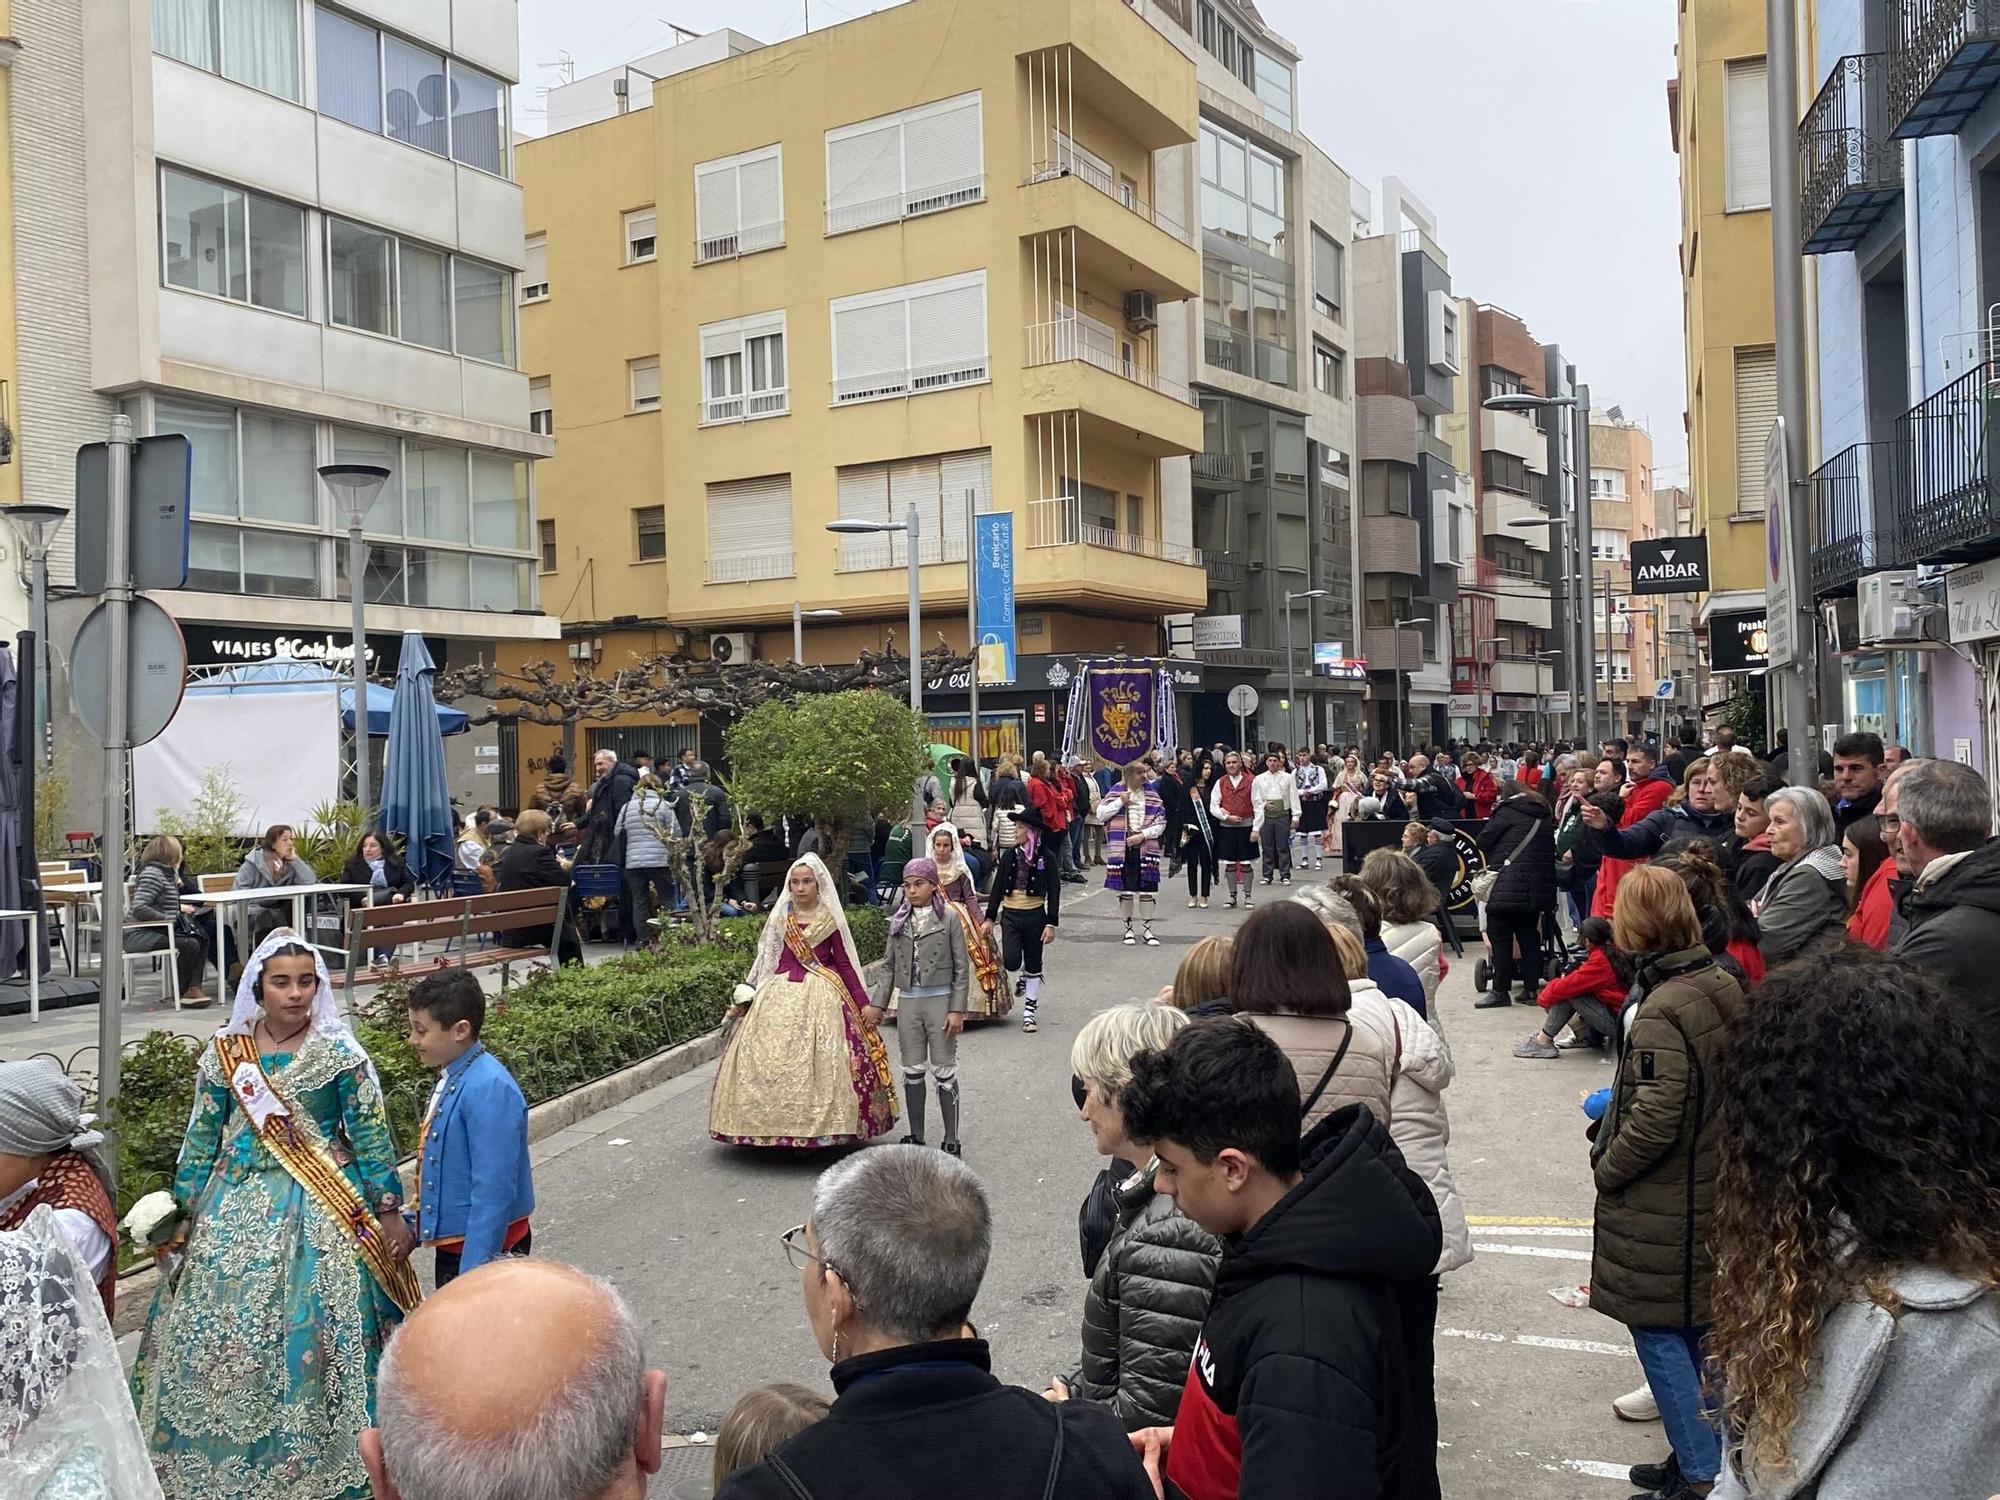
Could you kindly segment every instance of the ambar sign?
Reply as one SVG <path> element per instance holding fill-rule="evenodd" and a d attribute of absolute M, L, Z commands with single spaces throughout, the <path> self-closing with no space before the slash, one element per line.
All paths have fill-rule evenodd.
<path fill-rule="evenodd" d="M 1632 541 L 1630 545 L 1631 589 L 1633 594 L 1666 594 L 1704 592 L 1709 589 L 1708 545 L 1705 535 Z"/>

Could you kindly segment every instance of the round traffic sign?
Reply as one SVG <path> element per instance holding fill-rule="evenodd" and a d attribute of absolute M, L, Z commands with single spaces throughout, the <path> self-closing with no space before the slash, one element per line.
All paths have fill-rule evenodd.
<path fill-rule="evenodd" d="M 187 671 L 186 646 L 178 624 L 167 611 L 145 596 L 135 596 L 130 605 L 129 666 L 125 687 L 128 697 L 128 741 L 134 746 L 152 741 L 170 724 L 181 702 Z M 106 743 L 110 713 L 109 603 L 99 603 L 84 620 L 70 651 L 71 693 L 76 712 L 96 740 Z"/>
<path fill-rule="evenodd" d="M 1240 718 L 1246 718 L 1257 711 L 1260 699 L 1256 689 L 1246 684 L 1239 684 L 1231 689 L 1227 697 L 1227 706 L 1233 714 Z"/>

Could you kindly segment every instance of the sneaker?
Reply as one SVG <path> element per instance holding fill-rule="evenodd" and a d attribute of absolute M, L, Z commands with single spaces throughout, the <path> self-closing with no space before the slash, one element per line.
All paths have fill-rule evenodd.
<path fill-rule="evenodd" d="M 1643 1383 L 1640 1387 L 1615 1399 L 1612 1405 L 1615 1417 L 1628 1422 L 1647 1422 L 1659 1420 L 1659 1408 L 1649 1385 Z"/>
<path fill-rule="evenodd" d="M 1292 882 L 1291 873 L 1287 872 L 1280 876 L 1280 883 L 1288 887 Z"/>
<path fill-rule="evenodd" d="M 1262 884 L 1267 887 L 1273 883 L 1273 877 L 1267 874 L 1262 877 Z"/>
<path fill-rule="evenodd" d="M 1188 909 L 1195 909 L 1198 903 L 1196 898 L 1190 897 L 1188 900 L 1187 905 Z"/>
<path fill-rule="evenodd" d="M 1209 900 L 1207 897 L 1199 898 L 1198 906 L 1202 909 L 1207 909 L 1209 906 Z"/>
<path fill-rule="evenodd" d="M 1516 999 L 1516 1003 L 1533 1006 L 1539 1005 L 1539 986 L 1525 988 Z"/>
<path fill-rule="evenodd" d="M 1160 946 L 1160 941 L 1149 928 L 1144 929 L 1143 940 L 1146 946 Z"/>
<path fill-rule="evenodd" d="M 1680 1479 L 1677 1456 L 1670 1452 L 1664 1463 L 1642 1464 L 1634 1465 L 1630 1470 L 1628 1476 L 1630 1482 L 1642 1490 L 1658 1492 L 1664 1490 Z"/>
<path fill-rule="evenodd" d="M 1233 894 L 1227 898 L 1225 905 L 1227 909 L 1235 909 L 1238 905 L 1238 897 Z"/>
<path fill-rule="evenodd" d="M 1027 1033 L 1033 1033 L 1037 1031 L 1037 1021 L 1035 1016 L 1031 1011 L 1023 1016 L 1022 1030 Z"/>
<path fill-rule="evenodd" d="M 1530 1059 L 1557 1059 L 1561 1055 L 1558 1049 L 1552 1044 L 1540 1041 L 1537 1034 L 1532 1034 L 1512 1048 L 1512 1055 L 1517 1058 Z"/>
<path fill-rule="evenodd" d="M 1123 939 L 1123 943 L 1128 946 L 1137 944 L 1137 938 L 1129 925 L 1124 929 Z"/>
<path fill-rule="evenodd" d="M 1670 1482 L 1656 1490 L 1647 1490 L 1630 1498 L 1632 1500 L 1699 1500 L 1699 1495 L 1685 1479 L 1676 1473 Z"/>
<path fill-rule="evenodd" d="M 1474 1008 L 1505 1008 L 1510 1006 L 1512 1002 L 1508 993 L 1503 990 L 1490 990 L 1474 1002 Z"/>
<path fill-rule="evenodd" d="M 1086 883 L 1086 877 L 1080 872 L 1065 873 L 1061 878 L 1066 883 L 1079 884 Z"/>

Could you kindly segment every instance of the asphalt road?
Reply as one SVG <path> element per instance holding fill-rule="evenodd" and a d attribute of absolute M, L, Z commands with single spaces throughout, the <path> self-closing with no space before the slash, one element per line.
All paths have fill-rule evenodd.
<path fill-rule="evenodd" d="M 1459 1072 L 1446 1097 L 1453 1123 L 1452 1165 L 1475 1226 L 1475 1262 L 1445 1279 L 1436 1348 L 1444 1493 L 1495 1500 L 1623 1496 L 1623 1466 L 1664 1456 L 1662 1429 L 1616 1422 L 1609 1402 L 1640 1379 L 1623 1328 L 1551 1295 L 1587 1280 L 1591 1199 L 1579 1097 L 1609 1080 L 1609 1066 L 1590 1053 L 1531 1063 L 1507 1055 L 1534 1020 L 1526 1008 L 1474 1012 L 1471 955 L 1452 964 L 1439 1007 Z M 651 1362 L 669 1372 L 668 1431 L 710 1434 L 741 1391 L 778 1379 L 827 1384 L 778 1237 L 806 1217 L 812 1182 L 826 1158 L 722 1148 L 704 1133 L 712 1064 L 538 1145 L 536 1250 L 605 1275 L 623 1290 L 645 1328 Z M 1037 1035 L 1024 1035 L 1013 1020 L 976 1026 L 961 1045 L 965 1158 L 987 1185 L 996 1213 L 996 1252 L 973 1317 L 993 1346 L 1001 1377 L 1036 1388 L 1075 1363 L 1083 1291 L 1076 1209 L 1099 1162 L 1068 1095 L 1070 1044 L 1084 1018 L 1103 1006 L 1154 996 L 1197 937 L 1233 928 L 1243 913 L 1162 902 L 1161 948 L 1123 947 L 1113 902 L 1093 879 L 1090 891 L 1065 900 L 1061 940 L 1052 949 Z"/>

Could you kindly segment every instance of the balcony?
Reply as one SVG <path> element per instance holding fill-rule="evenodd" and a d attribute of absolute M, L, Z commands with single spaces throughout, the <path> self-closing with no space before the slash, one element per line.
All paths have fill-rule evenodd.
<path fill-rule="evenodd" d="M 1425 664 L 1423 640 L 1424 631 L 1416 628 L 1371 627 L 1362 630 L 1363 655 L 1371 671 L 1399 671 L 1414 672 L 1422 670 Z"/>
<path fill-rule="evenodd" d="M 930 185 L 913 192 L 905 192 L 827 208 L 826 234 L 830 237 L 887 223 L 921 217 L 983 202 L 985 198 L 985 177 L 982 174 Z"/>
<path fill-rule="evenodd" d="M 1810 558 L 1814 597 L 1854 593 L 1859 576 L 1894 563 L 1896 500 L 1908 484 L 1908 476 L 1903 447 L 1897 442 L 1856 444 L 1827 460 L 1811 477 L 1813 493 L 1813 529 Z"/>
<path fill-rule="evenodd" d="M 1897 138 L 1953 135 L 2000 81 L 2000 0 L 1899 0 L 1889 8 L 1890 42 L 1888 77 L 1889 115 Z"/>
<path fill-rule="evenodd" d="M 705 426 L 740 423 L 789 413 L 789 392 L 787 387 L 702 397 L 700 425 Z"/>
<path fill-rule="evenodd" d="M 1254 338 L 1246 332 L 1204 319 L 1204 361 L 1213 368 L 1291 388 L 1294 382 L 1294 358 L 1291 350 L 1270 341 Z"/>
<path fill-rule="evenodd" d="M 1200 295 L 1200 257 L 1187 232 L 1170 214 L 1147 203 L 1132 180 L 1114 177 L 1103 163 L 1076 152 L 1064 140 L 1060 153 L 1032 163 L 1021 188 L 1023 236 L 1075 231 L 1066 247 L 1065 260 L 1073 256 L 1076 283 L 1150 293 L 1157 303 L 1180 302 Z"/>
<path fill-rule="evenodd" d="M 1902 198 L 1902 151 L 1889 139 L 1885 57 L 1880 53 L 1841 57 L 1798 129 L 1799 173 L 1804 254 L 1818 254 L 1852 250 Z"/>
<path fill-rule="evenodd" d="M 1212 491 L 1227 491 L 1239 488 L 1242 482 L 1242 466 L 1238 455 L 1227 453 L 1200 452 L 1192 455 L 1190 461 L 1192 480 L 1197 487 Z"/>
<path fill-rule="evenodd" d="M 1024 408 L 1029 416 L 1075 411 L 1083 415 L 1086 439 L 1093 434 L 1129 451 L 1133 446 L 1150 458 L 1189 456 L 1203 448 L 1203 421 L 1191 389 L 1123 355 L 1106 330 L 1069 317 L 1029 326 L 1024 331 Z"/>
<path fill-rule="evenodd" d="M 927 394 L 966 385 L 985 383 L 990 377 L 990 362 L 985 355 L 942 363 L 879 371 L 837 378 L 831 382 L 832 404 L 838 406 L 870 401 Z"/>
<path fill-rule="evenodd" d="M 700 265 L 783 247 L 785 240 L 785 226 L 782 220 L 763 225 L 746 225 L 734 232 L 705 239 L 696 239 L 694 263 Z"/>
<path fill-rule="evenodd" d="M 791 549 L 785 548 L 758 553 L 707 559 L 705 572 L 706 580 L 710 584 L 742 582 L 790 578 L 795 576 L 794 555 Z"/>
<path fill-rule="evenodd" d="M 1032 548 L 1083 544 L 1198 568 L 1205 567 L 1201 549 L 1121 531 L 1083 518 L 1078 499 L 1060 496 L 1029 501 L 1025 545 Z"/>
<path fill-rule="evenodd" d="M 1531 658 L 1500 657 L 1492 664 L 1490 679 L 1492 690 L 1499 693 L 1528 695 L 1546 691 L 1545 666 Z"/>
<path fill-rule="evenodd" d="M 1233 590 L 1241 587 L 1245 577 L 1245 570 L 1242 564 L 1234 558 L 1207 551 L 1204 555 L 1204 566 L 1206 574 L 1212 588 L 1223 590 Z"/>
<path fill-rule="evenodd" d="M 1419 522 L 1411 516 L 1392 515 L 1364 515 L 1359 518 L 1361 563 L 1364 573 L 1395 574 L 1421 579 L 1425 576 Z"/>
<path fill-rule="evenodd" d="M 2000 497 L 1994 493 L 1991 457 L 1994 422 L 1993 390 L 2000 366 L 1983 362 L 1897 419 L 1897 442 L 1904 448 L 1909 480 L 1896 493 L 1893 554 L 1896 566 L 1967 561 L 1991 554 L 2000 544 Z"/>
<path fill-rule="evenodd" d="M 1076 497 L 1057 496 L 1027 501 L 1017 532 L 1023 546 L 1017 563 L 1016 590 L 1020 599 L 1053 599 L 1100 606 L 1130 614 L 1135 611 L 1167 613 L 1207 608 L 1209 579 L 1201 549 L 1130 533 L 1085 516 Z"/>
<path fill-rule="evenodd" d="M 908 558 L 907 540 L 899 534 L 839 536 L 835 564 L 835 572 L 854 572 L 906 568 Z M 942 537 L 926 532 L 919 541 L 919 564 L 925 566 L 944 563 L 963 563 L 966 559 L 966 541 L 961 525 L 960 535 Z"/>

